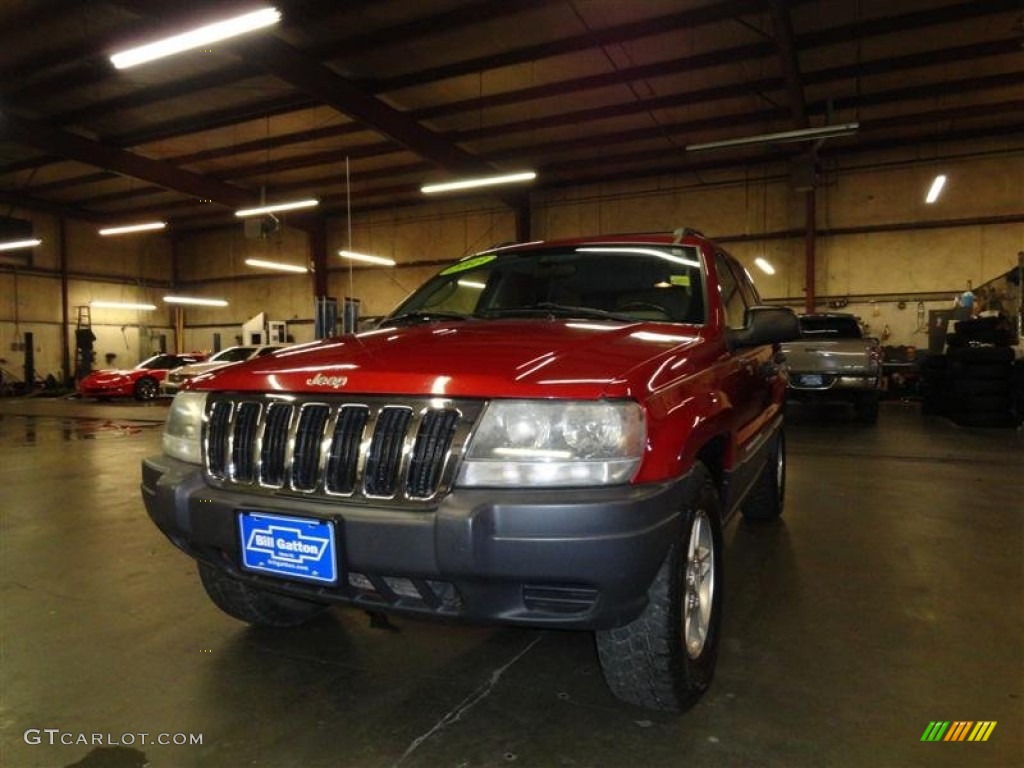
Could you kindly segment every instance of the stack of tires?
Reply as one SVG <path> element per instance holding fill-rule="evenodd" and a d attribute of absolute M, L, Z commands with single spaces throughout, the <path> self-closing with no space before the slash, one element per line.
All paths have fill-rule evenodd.
<path fill-rule="evenodd" d="M 989 345 L 1005 347 L 1014 344 L 1014 331 L 1007 318 L 1001 316 L 970 319 L 955 323 L 955 332 L 947 334 L 946 341 L 947 347 L 951 350 L 967 347 L 971 345 Z"/>
<path fill-rule="evenodd" d="M 949 355 L 929 355 L 920 362 L 920 387 L 922 398 L 922 413 L 931 415 L 946 416 L 951 412 L 954 402 Z"/>
<path fill-rule="evenodd" d="M 1013 363 L 1011 374 L 1011 390 L 1013 394 L 1014 406 L 1014 411 L 1017 425 L 1024 425 L 1024 359 L 1018 359 Z"/>
<path fill-rule="evenodd" d="M 966 346 L 952 349 L 948 357 L 948 379 L 951 383 L 952 400 L 947 398 L 945 415 L 959 425 L 975 427 L 1011 427 L 1017 425 L 1014 378 L 1020 367 L 1014 366 L 1014 352 L 1012 348 L 1003 346 Z"/>

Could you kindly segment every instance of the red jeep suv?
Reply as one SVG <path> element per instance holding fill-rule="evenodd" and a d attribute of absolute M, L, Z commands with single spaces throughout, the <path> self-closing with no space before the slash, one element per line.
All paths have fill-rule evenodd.
<path fill-rule="evenodd" d="M 691 229 L 668 235 L 626 235 L 504 246 L 465 258 L 441 270 L 372 330 L 296 347 L 195 378 L 172 404 L 163 439 L 164 453 L 143 463 L 142 492 L 149 515 L 174 544 L 195 558 L 208 596 L 229 615 L 259 625 L 297 625 L 335 602 L 377 611 L 478 622 L 594 631 L 605 678 L 617 697 L 645 707 L 681 711 L 709 685 L 716 659 L 722 602 L 722 527 L 738 509 L 751 518 L 774 518 L 782 511 L 785 471 L 782 407 L 787 384 L 776 345 L 799 336 L 796 317 L 787 309 L 762 306 L 748 273 L 721 248 Z"/>

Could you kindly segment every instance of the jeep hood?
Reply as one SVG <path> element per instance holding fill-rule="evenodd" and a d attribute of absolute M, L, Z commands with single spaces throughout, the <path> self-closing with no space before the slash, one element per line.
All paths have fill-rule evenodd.
<path fill-rule="evenodd" d="M 379 329 L 304 345 L 198 376 L 191 381 L 190 389 L 303 393 L 471 397 L 569 397 L 586 399 L 639 396 L 658 368 L 663 368 L 666 358 L 679 355 L 703 342 L 699 328 L 652 322 L 629 323 L 540 319 L 449 321 Z"/>

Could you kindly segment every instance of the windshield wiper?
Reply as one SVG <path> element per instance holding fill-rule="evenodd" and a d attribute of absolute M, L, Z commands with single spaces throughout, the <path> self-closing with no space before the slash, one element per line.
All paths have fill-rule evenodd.
<path fill-rule="evenodd" d="M 564 305 L 550 302 L 541 302 L 536 304 L 514 308 L 502 308 L 486 310 L 484 316 L 493 318 L 543 315 L 553 317 L 565 317 L 587 319 L 602 319 L 633 323 L 637 322 L 636 318 L 628 315 L 611 312 L 594 308 Z"/>
<path fill-rule="evenodd" d="M 381 324 L 410 323 L 425 323 L 444 320 L 468 320 L 471 316 L 461 313 L 447 311 L 419 310 L 406 312 L 390 317 L 384 319 Z"/>

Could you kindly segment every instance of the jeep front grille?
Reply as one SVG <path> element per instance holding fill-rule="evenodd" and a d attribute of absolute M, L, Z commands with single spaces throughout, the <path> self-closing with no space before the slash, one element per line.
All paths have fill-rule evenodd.
<path fill-rule="evenodd" d="M 367 398 L 356 401 L 337 398 L 285 397 L 269 395 L 210 395 L 204 425 L 204 461 L 207 478 L 213 485 L 273 493 L 310 495 L 326 499 L 362 501 L 385 500 L 415 504 L 433 501 L 449 490 L 471 430 L 482 409 L 483 402 L 434 399 Z"/>

